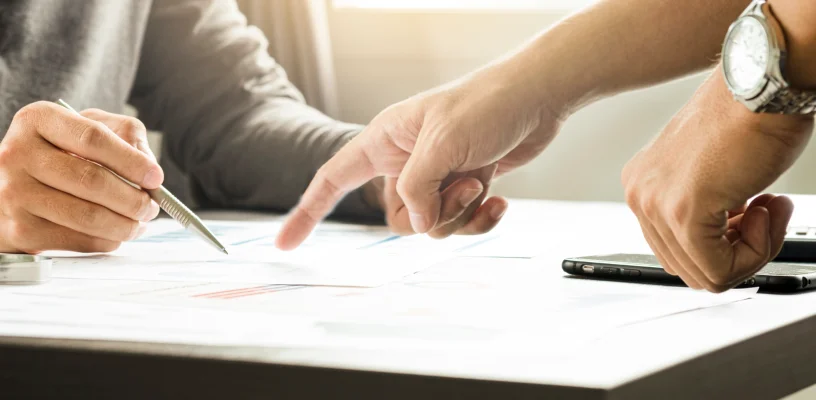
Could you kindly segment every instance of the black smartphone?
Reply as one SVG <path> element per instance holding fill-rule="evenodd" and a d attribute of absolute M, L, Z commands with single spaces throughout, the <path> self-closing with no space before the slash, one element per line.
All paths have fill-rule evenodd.
<path fill-rule="evenodd" d="M 631 254 L 613 254 L 607 255 L 571 258 L 565 259 L 562 264 L 562 269 L 569 274 L 597 278 L 639 282 L 647 282 L 677 284 L 682 284 L 681 279 L 665 272 L 653 255 Z M 761 290 L 773 292 L 792 292 L 816 288 L 816 264 L 810 264 L 771 262 L 741 286 L 759 286 Z"/>

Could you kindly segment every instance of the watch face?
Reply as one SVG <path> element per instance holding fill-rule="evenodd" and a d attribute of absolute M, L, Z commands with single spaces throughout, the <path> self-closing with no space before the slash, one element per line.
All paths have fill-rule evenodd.
<path fill-rule="evenodd" d="M 765 27 L 758 19 L 751 17 L 744 17 L 737 21 L 731 30 L 726 40 L 723 51 L 723 63 L 725 75 L 731 89 L 738 95 L 745 96 L 760 89 L 765 82 L 766 71 L 768 70 L 770 46 L 768 32 Z"/>

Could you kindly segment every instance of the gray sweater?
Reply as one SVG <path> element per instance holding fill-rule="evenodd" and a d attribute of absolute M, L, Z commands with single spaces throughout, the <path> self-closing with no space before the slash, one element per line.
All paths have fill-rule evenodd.
<path fill-rule="evenodd" d="M 294 206 L 318 168 L 360 130 L 359 126 L 337 122 L 305 104 L 301 95 L 266 51 L 266 40 L 258 30 L 248 27 L 234 0 L 1 0 L 0 5 L 0 135 L 5 133 L 15 112 L 30 102 L 63 98 L 78 109 L 94 107 L 121 114 L 128 103 L 134 105 L 147 128 L 164 132 L 165 153 L 188 177 L 198 204 L 215 207 L 285 210 Z M 358 192 L 348 196 L 336 211 L 347 216 L 377 216 L 377 212 L 369 208 Z"/>

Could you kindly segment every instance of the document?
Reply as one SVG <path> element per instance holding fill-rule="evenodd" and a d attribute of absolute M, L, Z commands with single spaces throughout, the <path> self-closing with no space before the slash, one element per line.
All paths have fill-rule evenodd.
<path fill-rule="evenodd" d="M 389 232 L 386 227 L 333 223 L 322 224 L 299 249 L 289 252 L 280 251 L 274 245 L 275 238 L 282 225 L 282 219 L 275 218 L 268 221 L 208 221 L 207 225 L 227 247 L 230 254 L 224 255 L 214 251 L 196 237 L 171 220 L 160 220 L 152 222 L 147 233 L 141 238 L 123 245 L 121 249 L 109 255 L 82 255 L 58 253 L 45 254 L 55 257 L 53 277 L 71 279 L 85 279 L 236 283 L 374 287 L 400 279 L 451 257 L 460 256 L 532 258 L 542 246 L 518 238 L 526 237 L 526 232 L 489 234 L 480 236 L 455 236 L 442 241 L 423 236 L 401 237 Z"/>
<path fill-rule="evenodd" d="M 441 263 L 392 283 L 375 288 L 205 282 L 79 280 L 57 279 L 45 286 L 0 288 L 0 334 L 54 337 L 83 337 L 168 343 L 277 346 L 308 348 L 420 350 L 500 354 L 566 356 L 564 343 L 590 342 L 617 328 L 683 312 L 746 300 L 757 292 L 753 288 L 716 295 L 682 288 L 593 281 L 565 277 L 554 268 L 544 268 L 534 260 L 497 260 L 486 258 L 461 258 L 451 262 Z"/>
<path fill-rule="evenodd" d="M 562 258 L 612 252 L 636 252 L 646 246 L 636 222 L 623 205 L 513 202 L 504 222 L 492 234 L 437 241 L 424 237 L 396 237 L 381 227 L 324 223 L 299 250 L 281 253 L 272 245 L 281 225 L 280 217 L 259 221 L 222 220 L 207 222 L 231 252 L 223 256 L 168 220 L 151 223 L 147 234 L 110 255 L 47 254 L 55 257 L 52 282 L 35 286 L 0 286 L 0 335 L 58 338 L 72 338 L 211 345 L 274 346 L 288 348 L 377 349 L 527 356 L 569 357 L 570 343 L 595 340 L 611 330 L 675 314 L 750 299 L 756 289 L 737 290 L 717 295 L 680 288 L 569 278 L 559 268 Z"/>
<path fill-rule="evenodd" d="M 55 257 L 53 274 L 55 278 L 84 279 L 267 284 L 285 284 L 372 287 L 398 280 L 451 256 L 444 253 L 416 251 L 396 257 L 389 252 L 369 251 L 359 248 L 360 243 L 377 242 L 390 235 L 377 228 L 355 225 L 328 226 L 311 236 L 309 245 L 295 252 L 278 251 L 272 244 L 280 223 L 230 222 L 212 222 L 208 224 L 227 246 L 231 254 L 227 255 L 214 251 L 190 233 L 178 227 L 176 221 L 162 220 L 151 223 L 148 233 L 142 238 L 124 245 L 115 253 L 103 255 L 71 255 L 62 253 L 46 254 Z"/>

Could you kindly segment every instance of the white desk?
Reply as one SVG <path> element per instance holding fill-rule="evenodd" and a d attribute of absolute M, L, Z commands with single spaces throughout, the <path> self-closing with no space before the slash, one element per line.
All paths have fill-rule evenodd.
<path fill-rule="evenodd" d="M 50 394 L 64 397 L 101 394 L 119 397 L 220 397 L 377 398 L 576 398 L 584 399 L 651 398 L 777 398 L 816 384 L 816 292 L 794 295 L 758 295 L 748 300 L 702 310 L 686 312 L 616 329 L 585 342 L 580 336 L 560 344 L 571 351 L 549 357 L 532 354 L 505 356 L 491 352 L 453 355 L 441 350 L 418 351 L 263 347 L 177 345 L 90 340 L 0 337 L 0 387 L 5 394 Z M 555 249 L 542 244 L 543 255 L 534 259 L 483 259 L 459 258 L 443 268 L 470 270 L 481 280 L 499 280 L 510 274 L 541 284 L 541 289 L 554 288 L 582 291 L 592 285 L 634 285 L 625 283 L 588 281 L 566 277 L 559 266 L 563 257 L 644 249 L 634 220 L 623 206 L 585 207 L 572 224 L 557 223 L 548 209 L 556 203 L 536 202 L 513 202 L 507 226 L 525 224 L 530 235 L 541 229 L 557 230 L 567 236 L 585 231 L 590 243 L 561 243 Z M 631 248 L 609 248 L 609 234 L 627 238 Z M 533 313 L 536 304 L 518 304 Z M 575 255 L 575 246 L 584 250 Z"/>

